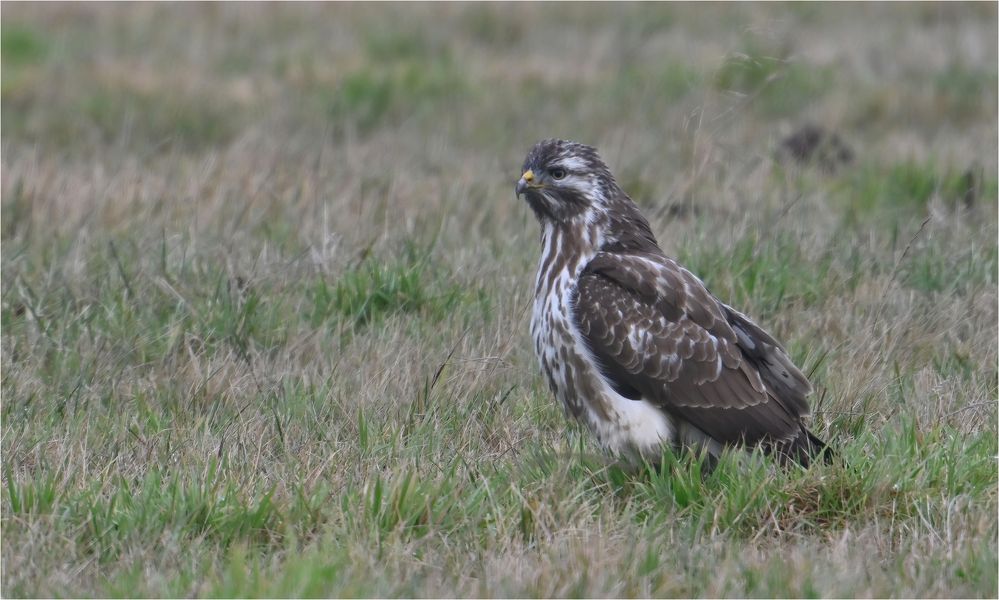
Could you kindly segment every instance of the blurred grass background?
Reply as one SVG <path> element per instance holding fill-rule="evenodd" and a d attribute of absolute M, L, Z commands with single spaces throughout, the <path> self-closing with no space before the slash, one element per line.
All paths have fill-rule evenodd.
<path fill-rule="evenodd" d="M 2 583 L 5 596 L 284 596 L 288 595 L 471 596 L 996 596 L 997 194 L 997 17 L 995 4 L 54 4 L 4 3 L 0 31 L 2 138 Z M 525 151 L 544 136 L 596 144 L 623 186 L 644 209 L 665 249 L 702 277 L 713 292 L 775 332 L 816 383 L 814 428 L 840 448 L 850 466 L 786 473 L 732 459 L 706 479 L 681 460 L 666 474 L 632 474 L 592 459 L 589 438 L 567 422 L 539 379 L 527 334 L 527 308 L 537 254 L 537 224 L 512 191 Z M 793 141 L 820 132 L 810 161 L 796 161 Z"/>

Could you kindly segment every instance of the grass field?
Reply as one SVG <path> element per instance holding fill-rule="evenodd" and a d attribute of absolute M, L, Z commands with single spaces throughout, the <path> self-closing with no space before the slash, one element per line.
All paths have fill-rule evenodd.
<path fill-rule="evenodd" d="M 855 5 L 506 5 L 33 5 L 2 4 L 2 594 L 21 596 L 996 596 L 997 591 L 997 16 L 995 3 Z M 785 472 L 764 461 L 728 457 L 707 477 L 686 457 L 669 457 L 661 473 L 608 466 L 586 434 L 567 422 L 539 375 L 526 329 L 539 227 L 512 191 L 523 156 L 535 140 L 552 135 L 594 144 L 651 220 L 664 249 L 701 276 L 718 297 L 743 310 L 780 338 L 816 385 L 812 428 L 838 448 L 846 463 Z M 782 139 L 809 122 L 837 135 L 854 156 L 848 163 L 802 165 L 775 158 Z"/>

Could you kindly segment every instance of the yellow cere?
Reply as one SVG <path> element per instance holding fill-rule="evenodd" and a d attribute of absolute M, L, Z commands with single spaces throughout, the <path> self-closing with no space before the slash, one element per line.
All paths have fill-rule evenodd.
<path fill-rule="evenodd" d="M 522 178 L 523 179 L 527 182 L 533 182 L 534 176 L 533 171 L 530 169 L 523 173 Z"/>

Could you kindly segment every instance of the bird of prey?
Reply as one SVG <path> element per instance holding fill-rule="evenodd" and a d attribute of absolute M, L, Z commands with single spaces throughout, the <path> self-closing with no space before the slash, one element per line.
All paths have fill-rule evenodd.
<path fill-rule="evenodd" d="M 528 153 L 515 192 L 524 197 L 540 222 L 542 252 L 536 277 L 531 332 L 540 367 L 555 397 L 573 417 L 586 424 L 604 448 L 616 454 L 658 463 L 663 446 L 694 448 L 715 459 L 725 447 L 759 447 L 786 463 L 808 464 L 828 447 L 802 424 L 809 411 L 806 397 L 813 388 L 776 340 L 749 318 L 711 295 L 699 278 L 664 254 L 640 209 L 619 186 L 593 146 L 549 138 L 538 143 Z"/>

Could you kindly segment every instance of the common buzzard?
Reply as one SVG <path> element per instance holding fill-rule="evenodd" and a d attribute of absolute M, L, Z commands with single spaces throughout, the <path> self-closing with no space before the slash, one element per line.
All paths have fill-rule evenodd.
<path fill-rule="evenodd" d="M 663 444 L 704 450 L 716 458 L 725 446 L 760 447 L 787 462 L 791 460 L 806 465 L 827 447 L 803 425 L 811 385 L 777 341 L 745 315 L 717 300 L 697 277 L 662 252 L 646 218 L 618 184 L 593 147 L 551 138 L 534 145 L 526 159 L 515 192 L 524 196 L 541 224 L 542 252 L 536 277 L 531 332 L 540 366 L 553 393 L 570 414 L 587 425 L 603 446 L 613 452 L 658 461 Z"/>

